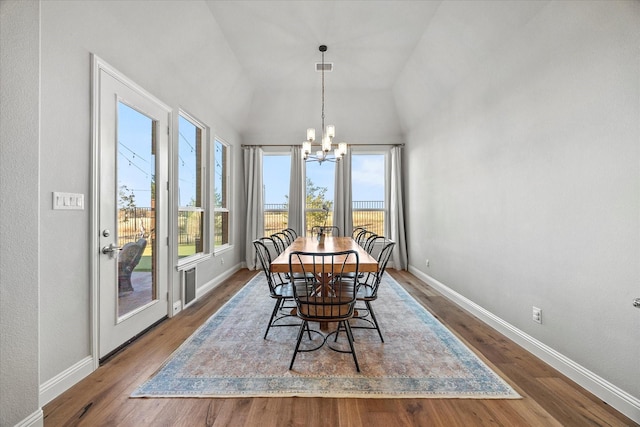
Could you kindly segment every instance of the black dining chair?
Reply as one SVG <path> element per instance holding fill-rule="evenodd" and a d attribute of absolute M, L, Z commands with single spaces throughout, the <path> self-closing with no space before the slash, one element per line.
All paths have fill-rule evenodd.
<path fill-rule="evenodd" d="M 358 372 L 360 371 L 349 321 L 353 317 L 356 300 L 357 281 L 343 275 L 347 264 L 354 266 L 357 275 L 359 264 L 359 256 L 357 250 L 318 253 L 294 251 L 289 254 L 289 268 L 291 277 L 296 273 L 303 273 L 303 280 L 292 279 L 293 295 L 297 310 L 297 315 L 303 322 L 300 327 L 294 352 L 289 369 L 293 368 L 294 362 L 298 353 L 317 350 L 326 343 L 332 350 L 343 353 L 351 353 Z M 320 332 L 310 329 L 309 322 L 338 322 L 338 329 L 325 336 Z M 329 336 L 335 335 L 336 342 L 339 328 L 345 330 L 349 349 L 340 348 L 328 342 Z M 323 335 L 322 342 L 309 348 L 301 349 L 301 343 L 306 332 L 311 341 L 311 333 Z"/>
<path fill-rule="evenodd" d="M 282 280 L 278 274 L 273 274 L 270 269 L 272 258 L 271 252 L 269 247 L 274 245 L 273 240 L 267 236 L 253 241 L 254 246 L 269 288 L 269 296 L 276 300 L 264 336 L 265 340 L 271 327 L 282 326 L 298 326 L 300 323 L 287 324 L 289 323 L 278 323 L 282 319 L 295 316 L 291 314 L 291 310 L 295 307 L 293 304 L 286 305 L 285 301 L 293 301 L 293 292 L 290 282 Z"/>
<path fill-rule="evenodd" d="M 378 256 L 378 272 L 365 273 L 365 278 L 359 280 L 356 298 L 358 302 L 364 303 L 364 307 L 356 307 L 357 314 L 353 317 L 363 321 L 367 324 L 363 325 L 355 324 L 351 326 L 354 329 L 376 329 L 382 342 L 384 341 L 376 316 L 371 303 L 378 298 L 378 289 L 395 245 L 394 241 L 390 241 L 383 247 Z"/>
<path fill-rule="evenodd" d="M 292 243 L 294 239 L 292 239 L 290 234 L 286 232 L 282 231 L 281 232 L 277 232 L 271 235 L 270 237 L 280 239 L 284 244 L 283 250 Z"/>
<path fill-rule="evenodd" d="M 326 235 L 333 236 L 340 236 L 340 230 L 338 226 L 313 226 L 311 230 L 312 237 L 313 236 L 317 236 L 321 232 Z"/>
<path fill-rule="evenodd" d="M 298 236 L 297 232 L 292 228 L 287 228 L 281 231 L 287 233 L 291 238 L 292 243 Z"/>

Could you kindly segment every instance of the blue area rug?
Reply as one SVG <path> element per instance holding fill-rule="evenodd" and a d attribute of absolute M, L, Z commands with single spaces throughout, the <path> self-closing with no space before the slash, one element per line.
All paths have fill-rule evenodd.
<path fill-rule="evenodd" d="M 259 274 L 208 320 L 175 352 L 151 378 L 134 392 L 132 397 L 221 397 L 296 396 L 391 398 L 521 398 L 516 392 L 454 335 L 409 295 L 393 278 L 385 274 L 374 306 L 385 340 L 382 344 L 375 330 L 354 329 L 355 344 L 361 371 L 357 372 L 351 355 L 334 352 L 325 345 L 320 350 L 298 354 L 293 370 L 288 370 L 298 331 L 298 326 L 272 328 L 266 340 L 263 336 L 274 302 L 268 295 L 268 289 L 263 275 Z M 299 323 L 297 317 L 288 317 L 286 323 Z M 346 340 L 343 332 L 338 342 Z M 354 327 L 360 321 L 353 320 Z"/>

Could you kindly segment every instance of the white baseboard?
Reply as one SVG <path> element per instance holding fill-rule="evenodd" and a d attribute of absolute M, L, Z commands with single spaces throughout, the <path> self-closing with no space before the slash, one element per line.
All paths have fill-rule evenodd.
<path fill-rule="evenodd" d="M 206 283 L 202 286 L 196 289 L 196 296 L 195 301 L 199 299 L 214 289 L 219 285 L 230 277 L 235 273 L 242 268 L 242 263 L 239 263 L 226 271 L 222 274 L 218 276 Z"/>
<path fill-rule="evenodd" d="M 44 424 L 43 419 L 43 412 L 41 408 L 39 409 L 26 418 L 21 421 L 13 427 L 43 427 Z"/>
<path fill-rule="evenodd" d="M 44 383 L 40 385 L 40 396 L 39 400 L 41 407 L 42 407 L 87 376 L 94 371 L 94 361 L 92 356 L 88 356 Z"/>
<path fill-rule="evenodd" d="M 481 320 L 553 367 L 617 410 L 635 421 L 640 423 L 640 399 L 633 396 L 572 360 L 522 331 L 433 278 L 412 266 L 408 266 L 410 272 L 437 290 L 454 303 L 477 317 Z"/>

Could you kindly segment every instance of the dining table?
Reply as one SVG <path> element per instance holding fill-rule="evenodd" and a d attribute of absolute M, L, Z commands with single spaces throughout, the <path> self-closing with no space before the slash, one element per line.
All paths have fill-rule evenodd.
<path fill-rule="evenodd" d="M 359 258 L 359 272 L 376 272 L 378 269 L 378 261 L 373 257 L 351 237 L 326 236 L 323 244 L 319 244 L 317 237 L 309 237 L 299 236 L 290 245 L 271 262 L 270 269 L 272 273 L 289 273 L 289 257 L 290 253 L 295 251 L 310 252 L 321 254 L 351 250 L 357 251 Z M 344 272 L 353 272 L 355 269 L 355 258 L 351 257 L 345 265 Z M 311 264 L 305 265 L 305 269 L 312 270 L 312 259 L 302 257 L 303 265 L 307 259 Z M 294 272 L 300 272 L 295 270 L 294 265 Z"/>
<path fill-rule="evenodd" d="M 373 257 L 351 237 L 326 236 L 321 244 L 316 237 L 299 236 L 290 245 L 271 262 L 270 271 L 274 273 L 290 273 L 289 258 L 291 253 L 297 251 L 322 254 L 352 250 L 357 251 L 359 260 L 358 265 L 358 273 L 378 272 L 378 261 Z M 293 265 L 293 272 L 302 272 L 303 266 L 306 271 L 313 271 L 313 257 L 309 256 L 303 257 L 299 260 L 304 266 L 297 263 Z M 355 257 L 348 257 L 344 267 L 343 272 L 355 272 L 356 266 Z M 318 277 L 323 288 L 327 286 L 331 277 Z M 345 257 L 336 257 L 333 263 L 342 265 Z M 329 325 L 325 322 L 320 322 L 320 329 L 327 329 Z"/>

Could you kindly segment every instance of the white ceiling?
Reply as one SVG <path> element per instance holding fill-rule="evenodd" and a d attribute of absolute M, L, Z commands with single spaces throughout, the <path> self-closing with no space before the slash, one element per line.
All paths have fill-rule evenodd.
<path fill-rule="evenodd" d="M 334 62 L 334 72 L 326 76 L 328 85 L 338 88 L 388 89 L 392 86 L 424 32 L 440 2 L 432 1 L 209 1 L 208 6 L 240 63 L 245 69 L 249 78 L 257 88 L 305 88 L 319 85 L 320 77 L 315 72 L 315 63 L 322 61 L 318 46 L 324 44 L 328 46 L 324 62 Z"/>
<path fill-rule="evenodd" d="M 253 87 L 253 99 L 248 118 L 239 130 L 250 143 L 270 143 L 259 135 L 271 135 L 273 140 L 289 143 L 302 139 L 304 129 L 317 125 L 320 114 L 320 74 L 315 71 L 315 63 L 322 59 L 317 47 L 322 44 L 329 46 L 324 61 L 334 63 L 334 72 L 326 73 L 327 101 L 327 117 L 349 141 L 368 141 L 375 135 L 381 135 L 383 139 L 396 139 L 404 133 L 408 119 L 399 116 L 419 115 L 415 107 L 433 105 L 498 47 L 506 42 L 546 5 L 549 1 L 429 1 L 425 0 L 365 1 L 259 1 L 228 1 L 206 0 L 214 19 Z M 399 86 L 403 96 L 394 95 Z M 415 97 L 411 93 L 411 88 L 415 88 Z"/>

